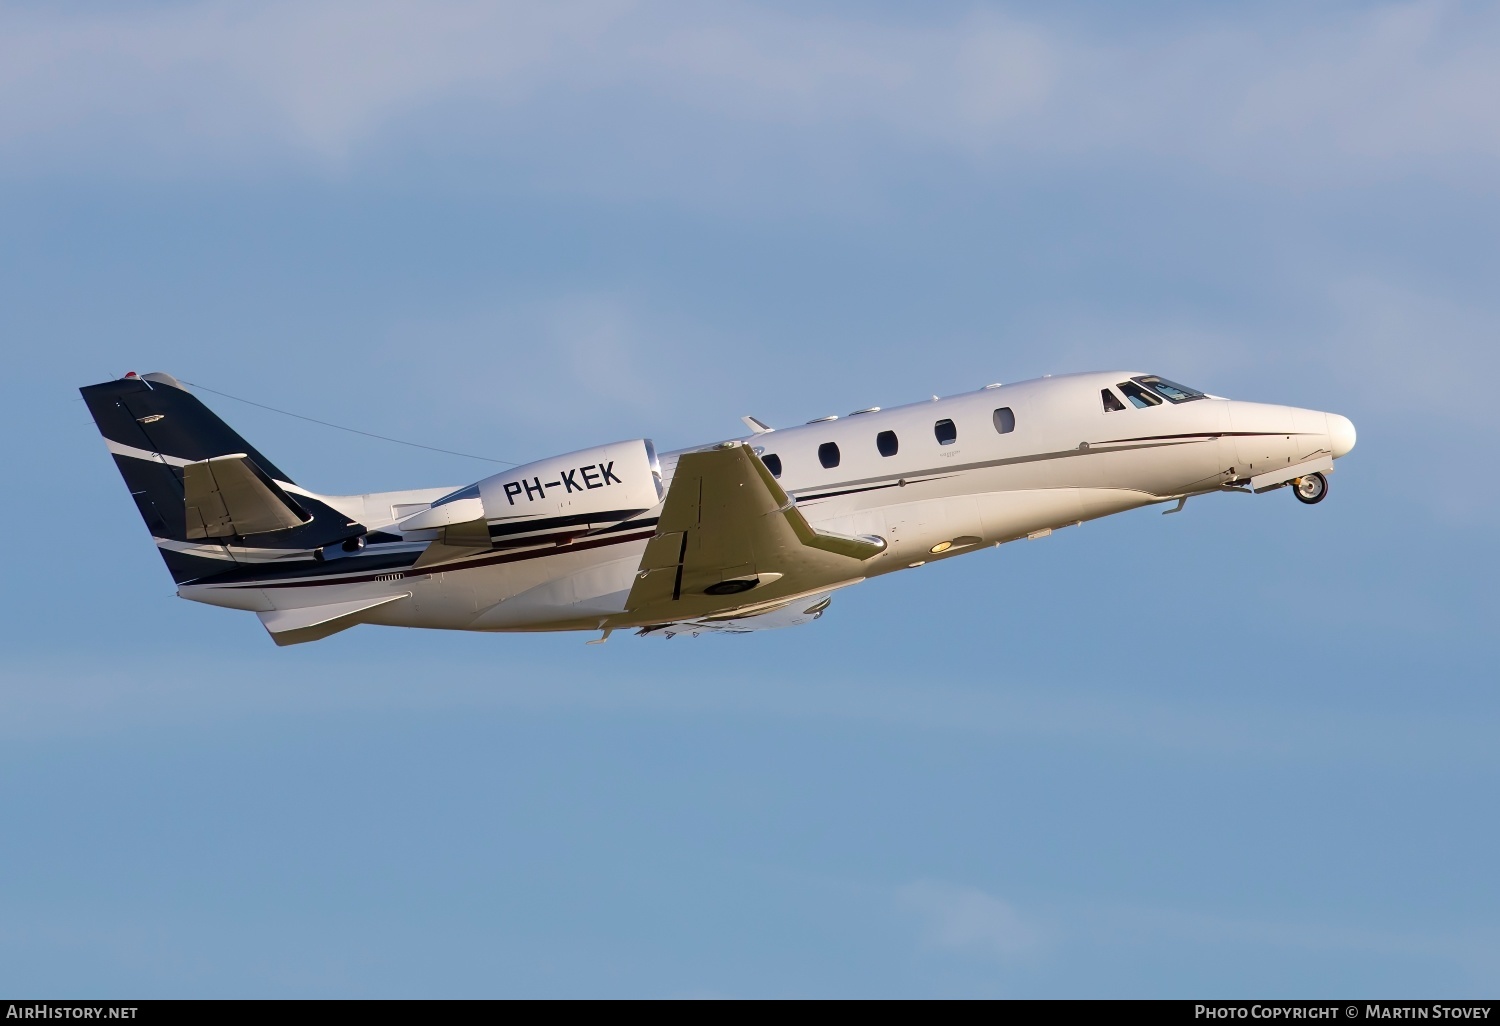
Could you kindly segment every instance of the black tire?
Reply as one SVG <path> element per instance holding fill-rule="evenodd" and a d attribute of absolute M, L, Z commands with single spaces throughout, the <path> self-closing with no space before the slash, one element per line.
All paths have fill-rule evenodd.
<path fill-rule="evenodd" d="M 1313 473 L 1300 478 L 1292 484 L 1293 492 L 1299 502 L 1310 505 L 1320 503 L 1328 494 L 1328 485 L 1326 477 L 1321 473 Z"/>

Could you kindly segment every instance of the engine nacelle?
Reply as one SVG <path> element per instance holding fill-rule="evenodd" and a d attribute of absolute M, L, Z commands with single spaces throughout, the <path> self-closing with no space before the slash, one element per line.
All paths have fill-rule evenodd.
<path fill-rule="evenodd" d="M 492 476 L 436 501 L 432 506 L 400 521 L 399 529 L 409 537 L 418 532 L 485 523 L 492 545 L 532 544 L 542 540 L 560 539 L 620 523 L 660 503 L 663 494 L 659 463 L 649 438 L 604 445 L 542 460 Z"/>

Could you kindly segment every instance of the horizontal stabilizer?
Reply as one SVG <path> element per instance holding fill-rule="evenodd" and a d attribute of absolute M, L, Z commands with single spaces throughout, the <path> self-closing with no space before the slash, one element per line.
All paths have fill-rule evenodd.
<path fill-rule="evenodd" d="M 185 584 L 236 571 L 246 550 L 279 550 L 272 554 L 304 559 L 311 551 L 365 535 L 366 529 L 316 496 L 295 487 L 294 480 L 224 422 L 171 375 L 155 372 L 84 386 L 80 392 L 132 500 L 176 583 Z"/>
<path fill-rule="evenodd" d="M 183 467 L 187 538 L 191 540 L 256 535 L 292 529 L 309 521 L 312 517 L 294 501 L 245 454 L 239 453 L 188 463 Z"/>
<path fill-rule="evenodd" d="M 319 640 L 363 622 L 363 617 L 375 608 L 411 596 L 409 592 L 384 597 L 283 610 L 275 610 L 256 613 L 278 647 Z"/>

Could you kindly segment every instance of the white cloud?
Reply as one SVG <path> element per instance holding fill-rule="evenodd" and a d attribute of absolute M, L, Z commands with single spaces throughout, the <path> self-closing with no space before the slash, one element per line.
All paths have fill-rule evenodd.
<path fill-rule="evenodd" d="M 1258 53 L 1269 60 L 1259 74 L 1248 75 L 1232 128 L 1236 135 L 1286 147 L 1296 154 L 1320 152 L 1325 159 L 1403 160 L 1408 158 L 1468 156 L 1494 159 L 1500 149 L 1500 116 L 1491 100 L 1500 86 L 1496 31 L 1500 28 L 1492 9 L 1467 17 L 1463 4 L 1419 3 L 1387 6 L 1282 46 L 1262 46 Z"/>
<path fill-rule="evenodd" d="M 492 638 L 434 632 L 398 643 L 374 628 L 362 628 L 307 650 L 263 652 L 271 645 L 252 615 L 176 603 L 189 632 L 218 631 L 241 655 L 215 671 L 211 686 L 202 683 L 201 662 L 189 657 L 160 658 L 143 671 L 88 658 L 14 661 L 0 668 L 0 741 L 197 728 L 220 721 L 314 716 L 372 709 L 491 711 L 566 710 L 649 717 L 689 713 L 776 722 L 820 722 L 862 725 L 871 730 L 1014 739 L 1039 738 L 1055 745 L 1090 747 L 1112 752 L 1174 752 L 1239 766 L 1270 758 L 1283 765 L 1400 765 L 1470 772 L 1490 767 L 1492 722 L 1484 716 L 1325 710 L 1252 702 L 1237 694 L 1210 704 L 1105 694 L 1077 681 L 1010 679 L 1002 691 L 944 686 L 863 674 L 856 679 L 768 680 L 762 672 L 726 673 L 721 659 L 730 646 L 705 638 L 674 659 L 694 661 L 727 686 L 713 689 L 666 680 L 634 664 L 610 663 L 611 688 L 599 688 L 598 648 L 585 651 L 576 637 L 514 636 L 501 669 L 493 662 Z M 416 688 L 424 658 L 388 654 L 413 643 L 446 659 L 447 673 Z M 781 641 L 769 637 L 733 639 L 771 652 Z M 937 908 L 939 891 L 917 891 L 910 896 Z M 643 641 L 640 652 L 600 658 L 652 661 Z"/>
<path fill-rule="evenodd" d="M 1334 315 L 1335 334 L 1328 355 L 1332 371 L 1373 402 L 1388 402 L 1396 395 L 1414 413 L 1490 437 L 1498 433 L 1492 407 L 1493 382 L 1500 376 L 1500 343 L 1495 310 L 1424 291 L 1408 282 L 1386 278 L 1352 277 L 1330 282 L 1327 299 Z"/>
<path fill-rule="evenodd" d="M 1406 930 L 1397 925 L 1321 923 L 1303 920 L 1237 916 L 1161 907 L 1135 906 L 1074 900 L 1049 909 L 1045 917 L 1020 915 L 1011 904 L 975 887 L 923 879 L 897 889 L 897 904 L 920 919 L 923 946 L 991 960 L 1004 965 L 1037 961 L 1043 956 L 1077 958 L 1079 952 L 1095 945 L 1111 950 L 1173 951 L 1190 946 L 1197 949 L 1216 947 L 1295 951 L 1311 958 L 1346 952 L 1406 959 L 1428 959 L 1453 965 L 1471 977 L 1480 990 L 1493 983 L 1500 955 L 1493 929 Z"/>
<path fill-rule="evenodd" d="M 742 429 L 736 417 L 722 410 L 722 396 L 702 387 L 702 361 L 731 346 L 721 332 L 669 312 L 654 310 L 627 292 L 561 290 L 549 295 L 500 295 L 470 312 L 401 322 L 389 328 L 388 339 L 372 351 L 377 365 L 370 371 L 371 385 L 395 372 L 405 376 L 407 391 L 430 396 L 452 420 L 445 430 L 505 437 L 527 460 L 554 451 L 559 446 L 592 444 L 601 436 L 634 432 L 643 422 L 668 432 L 684 423 L 703 424 L 728 436 Z M 414 354 L 443 353 L 440 359 L 411 362 Z"/>
<path fill-rule="evenodd" d="M 1038 961 L 1044 956 L 1075 958 L 1090 946 L 1113 950 L 1166 951 L 1215 947 L 1291 951 L 1313 958 L 1342 953 L 1448 963 L 1466 974 L 1480 990 L 1492 985 L 1500 957 L 1494 930 L 1456 927 L 1443 930 L 1406 929 L 1378 915 L 1358 924 L 1242 916 L 1205 911 L 1105 903 L 1077 899 L 1049 909 L 1045 916 L 1023 916 L 1009 903 L 977 888 L 923 879 L 897 889 L 897 904 L 921 921 L 921 943 L 927 947 L 991 960 L 1004 965 Z"/>
<path fill-rule="evenodd" d="M 1023 920 L 1009 904 L 975 888 L 925 880 L 912 883 L 899 889 L 898 902 L 921 919 L 923 943 L 932 947 L 984 956 L 1005 962 L 1033 951 L 1043 944 L 1042 934 L 1031 924 Z"/>
<path fill-rule="evenodd" d="M 1102 942 L 1111 947 L 1161 948 L 1164 942 L 1198 947 L 1232 946 L 1301 952 L 1310 957 L 1346 952 L 1399 958 L 1408 963 L 1421 958 L 1450 963 L 1471 976 L 1473 985 L 1480 990 L 1492 989 L 1500 959 L 1500 938 L 1492 928 L 1451 927 L 1445 931 L 1401 928 L 1398 916 L 1372 910 L 1359 925 L 1216 914 L 1211 912 L 1091 903 L 1064 915 L 1077 938 Z"/>
<path fill-rule="evenodd" d="M 728 148 L 737 160 L 774 150 L 778 139 L 851 153 L 862 174 L 879 172 L 868 151 L 930 149 L 989 160 L 1113 155 L 1179 160 L 1224 174 L 1306 185 L 1429 174 L 1488 188 L 1500 147 L 1500 14 L 1492 8 L 1431 0 L 1336 12 L 1283 7 L 1278 16 L 1225 12 L 1220 23 L 1100 35 L 986 8 L 918 23 L 784 12 L 751 6 L 579 0 L 552 4 L 305 0 L 254 5 L 220 3 L 80 12 L 54 7 L 0 10 L 0 149 L 14 171 L 125 167 L 148 175 L 306 164 L 339 171 L 358 161 L 364 148 L 436 120 L 453 131 L 447 142 L 524 152 L 573 174 L 615 181 L 635 162 L 660 170 L 663 148 L 710 163 Z M 577 147 L 604 146 L 610 159 L 579 165 Z"/>
<path fill-rule="evenodd" d="M 425 3 L 316 0 L 302 3 L 176 5 L 144 10 L 109 9 L 87 14 L 7 10 L 0 17 L 0 128 L 12 144 L 88 148 L 91 135 L 152 153 L 263 158 L 265 150 L 298 149 L 324 160 L 342 160 L 354 145 L 406 111 L 472 91 L 501 102 L 513 101 L 539 71 L 558 64 L 560 47 L 592 34 L 618 4 L 578 2 L 563 5 L 483 4 L 460 0 Z"/>

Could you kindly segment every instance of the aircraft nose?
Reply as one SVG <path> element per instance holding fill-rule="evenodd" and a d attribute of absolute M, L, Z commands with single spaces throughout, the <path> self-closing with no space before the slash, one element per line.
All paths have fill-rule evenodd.
<path fill-rule="evenodd" d="M 1332 454 L 1336 458 L 1344 456 L 1354 448 L 1356 443 L 1356 431 L 1352 421 L 1342 415 L 1326 414 Z"/>

